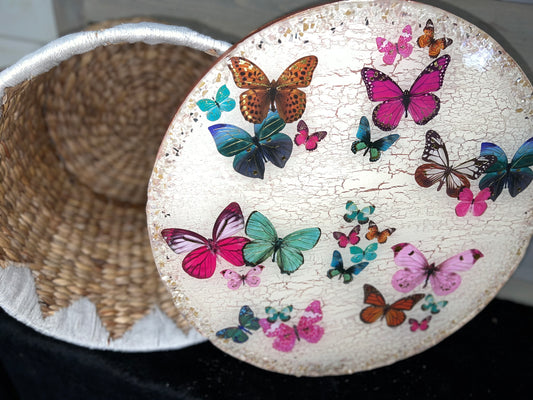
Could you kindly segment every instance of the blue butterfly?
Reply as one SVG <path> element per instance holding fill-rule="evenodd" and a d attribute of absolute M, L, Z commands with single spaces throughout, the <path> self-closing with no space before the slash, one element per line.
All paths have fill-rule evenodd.
<path fill-rule="evenodd" d="M 445 300 L 436 302 L 433 295 L 429 294 L 428 294 L 425 299 L 426 303 L 421 306 L 421 309 L 424 311 L 430 310 L 431 314 L 436 314 L 440 312 L 442 308 L 444 308 L 448 303 L 449 302 Z"/>
<path fill-rule="evenodd" d="M 272 262 L 276 262 L 282 273 L 290 274 L 296 271 L 304 262 L 303 251 L 312 249 L 317 243 L 321 235 L 321 230 L 318 228 L 310 228 L 298 230 L 282 238 L 279 237 L 273 225 L 264 215 L 255 210 L 249 217 L 246 225 L 245 234 L 254 240 L 245 245 L 243 249 L 243 255 L 245 260 L 248 265 L 256 265 L 261 263 L 272 255 Z"/>
<path fill-rule="evenodd" d="M 268 314 L 267 321 L 271 323 L 274 323 L 279 317 L 279 320 L 285 322 L 289 320 L 290 320 L 290 312 L 292 312 L 294 306 L 290 305 L 286 307 L 285 307 L 280 311 L 278 312 L 275 308 L 268 306 L 265 308 L 265 312 Z"/>
<path fill-rule="evenodd" d="M 360 210 L 357 206 L 353 201 L 348 201 L 346 204 L 346 210 L 351 213 L 346 213 L 343 217 L 346 222 L 353 222 L 356 218 L 360 224 L 365 224 L 369 222 L 369 218 L 365 214 L 372 215 L 376 207 L 372 205 L 365 207 Z"/>
<path fill-rule="evenodd" d="M 264 179 L 265 162 L 270 161 L 276 166 L 280 168 L 284 167 L 292 152 L 293 142 L 289 136 L 280 132 L 286 125 L 277 112 L 270 112 L 265 120 L 260 124 L 255 124 L 254 129 L 255 137 L 251 136 L 244 130 L 236 126 L 228 124 L 219 124 L 208 127 L 215 141 L 219 153 L 227 157 L 235 156 L 233 163 L 233 168 L 239 173 L 247 177 Z"/>
<path fill-rule="evenodd" d="M 503 150 L 498 146 L 492 143 L 483 142 L 481 146 L 481 156 L 494 155 L 498 160 L 484 172 L 487 174 L 480 180 L 479 184 L 480 190 L 489 187 L 492 193 L 490 199 L 495 201 L 506 186 L 511 196 L 515 197 L 524 190 L 526 189 L 533 179 L 533 172 L 529 167 L 533 165 L 533 137 L 522 144 L 515 154 L 511 162 L 509 164 L 507 156 Z"/>
<path fill-rule="evenodd" d="M 371 261 L 377 258 L 377 254 L 376 251 L 378 247 L 378 243 L 375 242 L 368 245 L 364 250 L 357 246 L 350 246 L 350 253 L 354 255 L 351 259 L 351 262 L 358 263 L 366 259 L 366 260 Z"/>
<path fill-rule="evenodd" d="M 219 88 L 216 95 L 215 100 L 209 99 L 201 99 L 196 103 L 201 111 L 207 111 L 206 117 L 210 121 L 214 121 L 218 120 L 221 116 L 222 111 L 228 112 L 234 109 L 236 105 L 236 101 L 229 97 L 230 93 L 228 88 L 224 85 Z"/>
<path fill-rule="evenodd" d="M 328 270 L 327 274 L 328 278 L 332 279 L 333 277 L 338 276 L 343 278 L 343 283 L 345 284 L 350 283 L 353 279 L 353 275 L 358 275 L 362 271 L 368 266 L 369 262 L 363 262 L 355 264 L 348 268 L 344 269 L 342 257 L 339 251 L 335 250 L 333 254 L 331 265 L 334 268 Z"/>
<path fill-rule="evenodd" d="M 370 161 L 374 162 L 379 160 L 382 152 L 386 150 L 394 144 L 400 137 L 398 134 L 392 134 L 379 139 L 375 141 L 371 141 L 370 127 L 368 119 L 362 115 L 356 136 L 358 140 L 354 141 L 351 147 L 351 151 L 355 154 L 365 149 L 364 156 L 370 151 Z"/>
<path fill-rule="evenodd" d="M 236 343 L 243 343 L 247 341 L 249 337 L 252 333 L 250 330 L 258 330 L 260 327 L 259 318 L 255 317 L 253 311 L 246 305 L 241 307 L 239 314 L 239 325 L 235 327 L 231 327 L 220 330 L 216 332 L 216 336 L 220 338 L 226 339 L 230 338 Z"/>

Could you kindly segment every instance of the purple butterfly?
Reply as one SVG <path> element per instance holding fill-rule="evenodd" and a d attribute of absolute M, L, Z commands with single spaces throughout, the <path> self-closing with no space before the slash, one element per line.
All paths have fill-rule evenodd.
<path fill-rule="evenodd" d="M 366 67 L 362 69 L 361 74 L 366 87 L 368 96 L 371 101 L 379 101 L 383 102 L 374 108 L 372 118 L 375 125 L 382 130 L 387 131 L 393 130 L 398 126 L 403 114 L 410 114 L 417 125 L 424 125 L 436 116 L 440 108 L 440 99 L 432 93 L 439 90 L 442 86 L 445 73 L 451 59 L 449 55 L 444 55 L 428 65 L 419 75 L 409 90 L 404 91 L 386 74 L 378 70 Z"/>

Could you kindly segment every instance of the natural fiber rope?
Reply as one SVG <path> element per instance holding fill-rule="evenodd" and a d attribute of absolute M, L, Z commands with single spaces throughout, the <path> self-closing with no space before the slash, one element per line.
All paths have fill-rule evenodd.
<path fill-rule="evenodd" d="M 6 89 L 0 121 L 0 265 L 4 267 L 11 262 L 27 264 L 32 270 L 43 315 L 48 316 L 83 296 L 87 297 L 96 305 L 97 311 L 112 338 L 118 338 L 156 305 L 183 327 L 184 323 L 160 279 L 154 264 L 147 235 L 144 205 L 146 188 L 158 146 L 174 113 L 190 87 L 206 70 L 214 59 L 199 51 L 175 45 L 134 43 L 104 46 L 73 56 L 47 72 Z M 155 34 L 148 42 L 158 43 L 163 40 Z M 134 40 L 130 30 L 128 36 L 130 42 Z M 98 31 L 100 35 L 107 36 L 107 31 Z M 132 29 L 122 24 L 122 29 Z"/>

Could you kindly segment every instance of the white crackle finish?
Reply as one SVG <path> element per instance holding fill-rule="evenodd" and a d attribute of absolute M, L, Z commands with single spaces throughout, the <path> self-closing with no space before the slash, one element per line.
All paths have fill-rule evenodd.
<path fill-rule="evenodd" d="M 270 25 L 231 49 L 192 91 L 176 115 L 159 152 L 151 180 L 147 210 L 151 242 L 160 273 L 171 290 L 176 303 L 198 330 L 224 351 L 260 367 L 284 373 L 315 376 L 350 373 L 386 365 L 422 351 L 444 339 L 465 324 L 491 300 L 517 266 L 532 235 L 533 186 L 513 199 L 506 190 L 482 217 L 457 217 L 453 211 L 458 201 L 433 188 L 425 189 L 415 183 L 414 172 L 421 162 L 426 130 L 433 129 L 442 135 L 453 163 L 461 162 L 479 155 L 481 141 L 498 143 L 510 157 L 524 141 L 533 136 L 532 86 L 517 65 L 492 38 L 466 21 L 429 6 L 407 2 L 348 1 L 307 10 Z M 229 56 L 244 56 L 259 65 L 272 80 L 297 58 L 312 54 L 320 61 L 307 92 L 307 107 L 303 117 L 311 131 L 327 130 L 328 135 L 313 153 L 295 146 L 291 157 L 283 170 L 267 163 L 264 180 L 246 178 L 232 170 L 232 160 L 219 154 L 207 126 L 212 125 L 194 103 L 200 98 L 213 97 L 220 86 L 226 84 L 235 100 L 242 91 L 235 86 L 226 63 Z M 281 237 L 299 228 L 319 226 L 323 234 L 316 248 L 304 252 L 305 264 L 291 276 L 281 275 L 277 265 L 265 260 L 261 286 L 232 291 L 218 272 L 208 280 L 191 279 L 181 268 L 183 257 L 172 252 L 159 234 L 162 228 L 186 228 L 210 238 L 213 222 L 224 207 L 234 201 L 241 205 L 245 219 L 256 209 L 270 218 Z M 455 42 L 443 52 L 452 56 L 441 90 L 436 93 L 441 100 L 440 113 L 425 126 L 415 125 L 410 117 L 403 118 L 395 132 L 401 139 L 375 163 L 350 151 L 362 114 L 369 118 L 376 103 L 369 101 L 360 73 L 362 67 L 374 67 L 390 75 L 404 89 L 408 89 L 420 72 L 431 62 L 426 49 L 419 49 L 415 43 L 428 17 L 435 23 L 436 37 L 449 36 Z M 479 249 L 485 256 L 462 275 L 463 281 L 459 289 L 445 297 L 450 302 L 440 314 L 434 316 L 427 331 L 410 332 L 408 323 L 391 329 L 382 320 L 367 326 L 358 317 L 363 306 L 363 284 L 369 283 L 381 291 L 389 303 L 404 296 L 391 287 L 391 277 L 399 269 L 394 263 L 391 245 L 408 241 L 420 249 L 430 261 L 438 263 L 466 249 Z M 246 303 L 260 317 L 265 317 L 264 307 L 294 305 L 291 323 L 296 323 L 311 300 L 321 300 L 325 333 L 317 345 L 300 340 L 289 354 L 272 349 L 273 340 L 257 330 L 244 345 L 215 337 L 216 331 L 237 324 L 239 308 Z M 378 258 L 348 285 L 326 277 L 333 251 L 339 247 L 331 232 L 348 232 L 351 226 L 342 219 L 348 199 L 362 207 L 371 203 L 377 208 L 372 218 L 380 228 L 394 227 L 398 230 L 378 250 Z M 374 42 L 377 35 L 396 40 L 405 24 L 412 25 L 414 50 L 410 57 L 385 66 Z M 244 121 L 237 106 L 231 113 L 224 113 L 216 123 L 231 123 L 252 133 L 252 125 Z M 428 313 L 420 309 L 421 302 L 407 315 L 422 320 Z M 296 122 L 282 129 L 291 137 L 296 133 Z M 349 251 L 340 249 L 346 264 L 351 264 Z M 218 271 L 232 266 L 219 258 Z M 372 125 L 373 138 L 386 134 Z M 419 288 L 411 293 L 431 293 L 430 288 Z M 363 249 L 368 242 L 363 238 L 359 244 Z M 247 267 L 232 268 L 244 272 Z"/>

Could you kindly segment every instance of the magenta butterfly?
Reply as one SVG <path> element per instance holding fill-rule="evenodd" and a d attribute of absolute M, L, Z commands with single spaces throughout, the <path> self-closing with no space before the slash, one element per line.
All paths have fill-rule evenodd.
<path fill-rule="evenodd" d="M 179 254 L 189 252 L 182 261 L 182 267 L 186 273 L 195 278 L 204 279 L 211 277 L 216 269 L 218 255 L 235 266 L 241 266 L 245 264 L 242 251 L 245 244 L 250 242 L 246 237 L 232 236 L 244 228 L 244 219 L 240 206 L 235 202 L 228 205 L 219 215 L 214 225 L 212 232 L 212 239 L 208 239 L 194 232 L 188 230 L 175 228 L 164 229 L 160 232 L 168 245 L 174 252 Z"/>
<path fill-rule="evenodd" d="M 297 130 L 299 133 L 295 136 L 294 140 L 295 144 L 299 146 L 305 144 L 306 150 L 311 151 L 315 150 L 318 146 L 318 142 L 322 140 L 326 137 L 327 133 L 326 131 L 319 131 L 309 135 L 309 129 L 306 123 L 302 120 L 300 120 L 297 126 Z"/>
<path fill-rule="evenodd" d="M 470 210 L 474 216 L 480 216 L 484 213 L 488 206 L 486 201 L 492 196 L 491 188 L 487 187 L 482 190 L 474 197 L 473 192 L 468 188 L 463 188 L 459 194 L 458 198 L 459 202 L 455 209 L 456 215 L 460 217 L 464 217 Z"/>
<path fill-rule="evenodd" d="M 240 274 L 235 271 L 227 269 L 220 272 L 227 281 L 227 285 L 230 289 L 234 290 L 238 289 L 242 284 L 247 285 L 251 287 L 257 287 L 260 283 L 260 275 L 264 267 L 260 265 L 253 267 L 245 274 Z"/>
<path fill-rule="evenodd" d="M 349 244 L 353 245 L 357 244 L 360 240 L 360 238 L 358 235 L 360 231 L 360 225 L 356 225 L 347 235 L 341 232 L 333 232 L 333 236 L 338 242 L 339 247 L 344 248 Z"/>
<path fill-rule="evenodd" d="M 461 278 L 458 272 L 469 270 L 483 255 L 479 250 L 471 249 L 458 254 L 437 265 L 428 262 L 424 255 L 414 246 L 408 243 L 401 243 L 392 247 L 394 254 L 394 260 L 396 265 L 406 268 L 395 273 L 392 279 L 392 286 L 397 290 L 404 293 L 409 292 L 424 282 L 424 289 L 430 282 L 435 295 L 445 295 L 451 293 L 457 289 L 461 282 Z"/>
<path fill-rule="evenodd" d="M 412 30 L 410 25 L 406 25 L 402 31 L 397 43 L 393 43 L 382 37 L 377 37 L 376 42 L 379 52 L 384 53 L 383 60 L 385 64 L 389 65 L 393 64 L 398 53 L 405 58 L 411 54 L 413 50 L 413 45 L 407 42 L 412 41 Z"/>
<path fill-rule="evenodd" d="M 419 329 L 423 331 L 427 330 L 429 327 L 429 323 L 432 318 L 433 317 L 429 316 L 425 318 L 420 322 L 413 318 L 409 319 L 408 321 L 411 326 L 410 325 L 410 330 L 414 332 L 418 330 Z"/>
<path fill-rule="evenodd" d="M 263 331 L 267 337 L 275 337 L 272 347 L 278 351 L 287 352 L 291 352 L 297 340 L 303 339 L 310 343 L 317 343 L 322 337 L 324 333 L 324 328 L 318 325 L 317 322 L 321 321 L 323 317 L 320 302 L 317 299 L 308 305 L 296 326 L 290 326 L 280 321 L 272 323 L 265 318 L 258 321 L 263 329 Z"/>
<path fill-rule="evenodd" d="M 386 74 L 378 70 L 366 67 L 362 69 L 361 74 L 366 87 L 369 100 L 383 102 L 374 108 L 372 118 L 375 125 L 382 130 L 387 131 L 393 130 L 398 126 L 403 114 L 410 114 L 416 124 L 424 125 L 438 114 L 440 107 L 440 99 L 432 93 L 442 88 L 445 73 L 451 59 L 449 55 L 443 55 L 428 65 L 416 79 L 409 90 L 403 90 Z"/>

